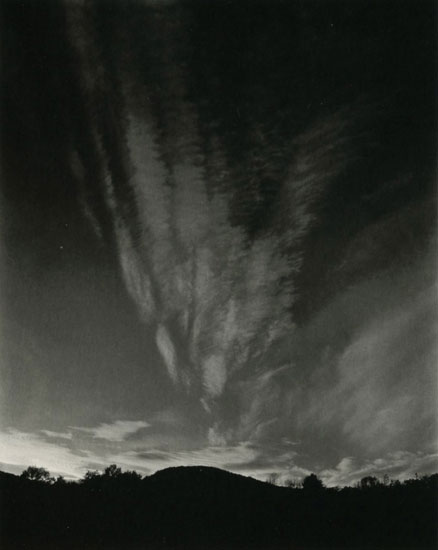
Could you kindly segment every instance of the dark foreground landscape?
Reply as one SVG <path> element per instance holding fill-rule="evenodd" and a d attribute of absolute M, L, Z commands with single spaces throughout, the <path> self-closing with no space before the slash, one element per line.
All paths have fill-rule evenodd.
<path fill-rule="evenodd" d="M 0 474 L 2 506 L 1 513 L 1 545 L 4 550 L 11 549 L 128 549 L 192 548 L 217 549 L 248 548 L 271 549 L 351 548 L 360 549 L 418 549 L 436 548 L 437 488 L 438 474 L 400 482 L 387 480 L 383 483 L 372 477 L 364 478 L 355 488 L 325 489 L 316 476 L 309 476 L 301 486 L 280 487 L 208 467 L 183 467 L 166 469 L 143 479 L 135 472 L 124 472 L 112 465 L 102 474 L 90 472 L 78 483 L 36 475 L 31 471 L 20 477 L 4 473 Z"/>

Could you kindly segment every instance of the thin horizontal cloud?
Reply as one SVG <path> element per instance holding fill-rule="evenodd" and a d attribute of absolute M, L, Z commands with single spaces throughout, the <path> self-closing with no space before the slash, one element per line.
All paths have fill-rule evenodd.
<path fill-rule="evenodd" d="M 143 474 L 148 475 L 166 467 L 204 465 L 223 469 L 262 480 L 267 480 L 271 474 L 276 474 L 277 484 L 283 484 L 290 479 L 299 481 L 312 472 L 299 464 L 303 458 L 299 453 L 291 448 L 291 442 L 287 441 L 275 445 L 271 448 L 246 441 L 230 445 L 217 444 L 187 450 L 171 451 L 153 446 L 127 450 L 114 449 L 109 448 L 103 453 L 72 447 L 70 440 L 63 443 L 45 440 L 39 433 L 29 433 L 10 428 L 0 433 L 0 462 L 5 470 L 16 472 L 23 470 L 30 465 L 45 467 L 54 475 L 61 475 L 71 479 L 80 479 L 88 469 L 102 470 L 110 464 L 116 464 L 123 469 L 134 469 Z M 380 477 L 387 475 L 392 478 L 403 480 L 418 475 L 431 474 L 438 469 L 438 453 L 397 451 L 370 460 L 348 457 L 342 458 L 334 468 L 315 470 L 327 486 L 338 486 L 351 485 L 368 475 Z"/>
<path fill-rule="evenodd" d="M 289 443 L 280 449 L 276 447 L 271 450 L 247 441 L 227 445 L 213 437 L 212 441 L 216 443 L 194 449 L 177 451 L 153 449 L 145 449 L 114 454 L 111 457 L 114 462 L 124 464 L 132 468 L 146 469 L 152 472 L 168 467 L 201 465 L 220 468 L 264 481 L 273 473 L 277 474 L 279 483 L 292 479 L 303 479 L 311 471 L 296 464 L 297 452 L 291 450 Z"/>
<path fill-rule="evenodd" d="M 382 479 L 385 476 L 395 479 L 402 480 L 413 478 L 416 474 L 420 475 L 429 475 L 436 472 L 438 468 L 438 453 L 410 452 L 401 450 L 394 452 L 388 453 L 382 457 L 376 458 L 372 460 L 366 460 L 353 457 L 346 457 L 341 460 L 334 469 L 321 470 L 320 475 L 327 486 L 341 486 L 352 485 L 360 481 L 363 477 L 372 476 Z"/>
<path fill-rule="evenodd" d="M 99 457 L 89 451 L 81 451 L 79 455 L 72 451 L 67 441 L 62 444 L 53 440 L 48 441 L 38 433 L 32 433 L 24 432 L 11 428 L 7 430 L 0 432 L 0 461 L 8 467 L 16 471 L 18 467 L 24 469 L 30 465 L 47 468 L 53 475 L 62 475 L 69 478 L 75 478 L 82 477 L 90 463 L 99 461 Z"/>
<path fill-rule="evenodd" d="M 44 435 L 50 438 L 57 439 L 65 439 L 70 440 L 74 437 L 71 431 L 63 432 L 58 432 L 47 430 L 40 430 Z"/>
<path fill-rule="evenodd" d="M 147 468 L 152 471 L 156 471 L 164 467 L 179 466 L 189 466 L 202 465 L 222 468 L 226 468 L 228 464 L 244 464 L 250 462 L 257 456 L 257 452 L 252 446 L 244 442 L 235 445 L 227 446 L 210 446 L 189 450 L 174 451 L 153 449 L 145 449 L 112 455 L 113 462 L 129 464 L 132 467 Z"/>
<path fill-rule="evenodd" d="M 111 442 L 120 442 L 124 441 L 129 437 L 135 434 L 142 429 L 152 426 L 147 422 L 143 421 L 126 421 L 118 420 L 112 423 L 103 423 L 95 427 L 72 427 L 72 429 L 90 434 L 95 439 L 102 439 Z"/>
<path fill-rule="evenodd" d="M 157 447 L 151 442 L 151 446 L 125 450 L 117 445 L 92 450 L 86 449 L 78 442 L 65 440 L 61 443 L 50 436 L 48 440 L 39 433 L 27 433 L 12 428 L 0 433 L 0 461 L 7 469 L 15 471 L 19 468 L 24 469 L 30 465 L 45 467 L 54 475 L 62 475 L 68 478 L 81 478 L 88 469 L 103 469 L 110 464 L 116 464 L 124 469 L 135 469 L 143 474 L 149 474 L 164 468 L 174 466 L 187 466 L 204 465 L 225 469 L 265 480 L 267 474 L 277 471 L 290 478 L 290 472 L 296 467 L 293 462 L 297 452 L 283 449 L 282 453 L 267 453 L 266 450 L 249 442 L 241 442 L 231 445 L 225 445 L 223 441 L 212 439 L 214 444 L 188 449 L 183 449 L 176 451 Z M 114 439 L 114 423 L 110 435 L 108 425 L 101 425 L 98 429 L 98 434 L 111 437 L 110 441 L 115 444 L 120 438 Z M 134 433 L 132 424 L 129 429 L 129 433 Z M 124 437 L 128 431 L 125 425 Z M 140 423 L 136 423 L 137 429 Z"/>

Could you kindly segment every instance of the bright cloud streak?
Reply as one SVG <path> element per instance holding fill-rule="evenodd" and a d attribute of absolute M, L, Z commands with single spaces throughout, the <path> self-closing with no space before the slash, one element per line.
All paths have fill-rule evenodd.
<path fill-rule="evenodd" d="M 346 162 L 343 134 L 346 124 L 341 113 L 320 124 L 297 141 L 299 153 L 296 162 L 292 163 L 288 179 L 278 184 L 283 190 L 282 210 L 279 215 L 288 220 L 289 228 L 278 237 L 275 230 L 249 243 L 242 228 L 232 226 L 229 213 L 231 196 L 221 193 L 207 194 L 208 183 L 202 170 L 189 164 L 193 151 L 188 150 L 187 164 L 170 172 L 159 158 L 150 123 L 145 119 L 138 120 L 132 114 L 128 125 L 127 143 L 132 165 L 136 167 L 131 183 L 134 193 L 142 240 L 134 244 L 130 239 L 131 230 L 122 228 L 130 222 L 120 220 L 116 206 L 112 210 L 118 227 L 120 259 L 128 290 L 135 301 L 142 319 L 157 324 L 156 341 L 170 377 L 175 382 L 179 379 L 196 388 L 200 383 L 199 365 L 202 365 L 202 382 L 207 400 L 222 395 L 228 377 L 254 362 L 290 328 L 290 308 L 294 299 L 294 278 L 299 270 L 301 259 L 300 245 L 312 221 L 311 208 L 325 187 Z M 326 141 L 331 139 L 330 152 L 337 151 L 338 160 L 326 169 Z M 322 148 L 311 168 L 308 162 L 308 147 L 314 151 Z M 193 141 L 197 140 L 195 127 Z"/>
<path fill-rule="evenodd" d="M 103 439 L 112 442 L 121 442 L 130 436 L 138 432 L 139 430 L 150 427 L 150 423 L 143 421 L 123 421 L 119 420 L 113 423 L 104 423 L 96 427 L 87 428 L 83 427 L 72 427 L 72 429 L 91 434 L 94 439 Z"/>
<path fill-rule="evenodd" d="M 362 478 L 369 476 L 374 476 L 381 480 L 386 474 L 389 478 L 403 480 L 413 478 L 416 474 L 421 475 L 429 475 L 435 473 L 438 467 L 438 453 L 432 453 L 401 451 L 396 451 L 372 460 L 361 460 L 351 457 L 345 457 L 332 469 L 323 470 L 320 474 L 327 486 L 336 486 L 353 485 Z"/>

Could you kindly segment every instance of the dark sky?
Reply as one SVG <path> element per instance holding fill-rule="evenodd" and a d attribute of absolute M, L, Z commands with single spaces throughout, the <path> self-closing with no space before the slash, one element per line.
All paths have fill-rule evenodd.
<path fill-rule="evenodd" d="M 0 463 L 3 470 L 18 472 L 31 463 L 72 478 L 113 463 L 145 473 L 171 465 L 209 464 L 261 478 L 278 471 L 281 478 L 299 478 L 313 470 L 329 484 L 348 484 L 368 474 L 404 477 L 436 470 L 436 145 L 436 7 L 430 1 L 232 1 L 222 2 L 2 0 L 2 272 L 2 351 L 0 403 Z"/>

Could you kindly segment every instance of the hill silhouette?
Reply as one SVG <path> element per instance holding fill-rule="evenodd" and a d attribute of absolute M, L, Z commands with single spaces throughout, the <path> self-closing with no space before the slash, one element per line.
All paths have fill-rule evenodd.
<path fill-rule="evenodd" d="M 429 549 L 436 548 L 437 474 L 407 481 L 383 484 L 374 478 L 368 478 L 356 488 L 328 489 L 319 484 L 304 483 L 302 489 L 281 487 L 210 467 L 202 466 L 168 468 L 144 478 L 133 472 L 124 472 L 112 465 L 104 473 L 90 472 L 79 483 L 44 477 L 45 481 L 36 481 L 27 475 L 17 476 L 0 472 L 1 516 L 1 547 L 5 549 L 91 550 L 190 549 L 314 549 L 318 548 L 371 549 Z"/>
<path fill-rule="evenodd" d="M 273 486 L 253 478 L 229 472 L 218 468 L 206 466 L 181 466 L 179 467 L 172 467 L 157 471 L 156 473 L 146 479 L 150 486 L 164 484 L 168 487 L 178 490 L 179 494 L 199 494 L 200 491 L 205 492 L 205 497 L 219 493 L 242 491 L 272 491 Z"/>

